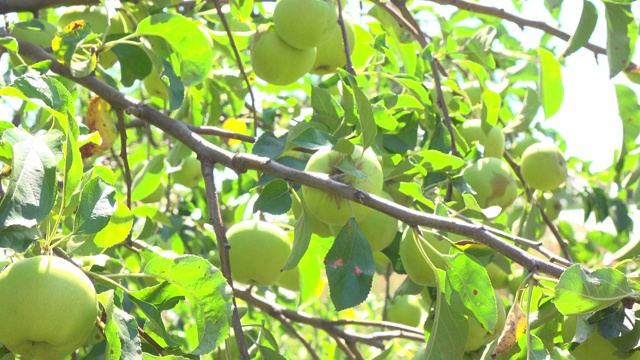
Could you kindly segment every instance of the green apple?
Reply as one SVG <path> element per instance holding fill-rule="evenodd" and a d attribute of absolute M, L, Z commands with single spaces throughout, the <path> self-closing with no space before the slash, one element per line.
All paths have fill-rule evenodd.
<path fill-rule="evenodd" d="M 27 21 L 16 23 L 8 27 L 9 32 L 18 39 L 30 42 L 45 48 L 51 46 L 51 42 L 55 36 L 58 29 L 56 25 L 40 19 L 35 19 Z"/>
<path fill-rule="evenodd" d="M 465 351 L 475 351 L 494 340 L 494 339 L 498 337 L 504 328 L 507 315 L 504 303 L 499 295 L 495 294 L 497 309 L 497 320 L 494 331 L 493 333 L 484 328 L 480 322 L 472 315 L 468 315 L 468 334 L 465 346 Z"/>
<path fill-rule="evenodd" d="M 488 274 L 492 284 L 495 289 L 507 288 L 509 283 L 509 274 L 503 270 L 500 266 L 493 262 L 491 262 L 486 266 L 486 270 Z"/>
<path fill-rule="evenodd" d="M 305 171 L 328 174 L 333 178 L 358 189 L 376 195 L 381 195 L 383 183 L 383 175 L 381 166 L 372 150 L 368 149 L 363 153 L 362 147 L 356 145 L 351 155 L 326 148 L 321 149 L 312 155 L 305 167 Z M 352 215 L 359 221 L 363 219 L 372 212 L 371 208 L 339 197 L 319 189 L 302 185 L 302 192 L 310 211 L 320 220 L 330 225 L 344 225 Z M 339 169 L 341 162 L 349 155 L 360 174 L 344 173 Z"/>
<path fill-rule="evenodd" d="M 624 359 L 631 360 L 636 360 L 640 359 L 640 352 L 631 352 L 627 353 L 621 352 L 618 349 L 610 340 L 605 338 L 596 330 L 586 340 L 574 349 L 569 351 L 576 360 Z"/>
<path fill-rule="evenodd" d="M 464 138 L 467 143 L 477 142 L 484 147 L 484 156 L 489 157 L 502 158 L 505 147 L 505 137 L 501 130 L 498 126 L 493 126 L 486 130 L 481 127 L 481 120 L 477 119 L 466 120 L 461 126 L 458 127 L 459 134 Z"/>
<path fill-rule="evenodd" d="M 288 44 L 298 49 L 307 50 L 313 49 L 327 41 L 336 29 L 335 25 L 338 19 L 337 14 L 337 10 L 334 2 L 329 0 L 279 0 L 276 4 L 273 14 L 273 23 L 278 35 Z"/>
<path fill-rule="evenodd" d="M 557 146 L 539 143 L 532 145 L 525 150 L 522 156 L 521 165 L 521 169 L 522 175 L 527 184 L 533 188 L 542 191 L 550 191 L 559 188 L 566 180 L 568 176 L 566 161 L 562 152 Z"/>
<path fill-rule="evenodd" d="M 293 83 L 310 71 L 315 60 L 316 52 L 315 47 L 310 49 L 303 50 L 292 47 L 280 38 L 273 27 L 269 26 L 260 26 L 257 32 L 254 36 L 250 51 L 250 57 L 253 70 L 258 77 L 270 84 L 283 86 Z"/>
<path fill-rule="evenodd" d="M 319 219 L 309 210 L 308 206 L 304 200 L 303 195 L 301 190 L 296 192 L 302 203 L 301 205 L 296 196 L 292 196 L 292 211 L 294 218 L 298 219 L 302 212 L 303 207 L 305 211 L 305 216 L 309 217 L 311 220 L 313 232 L 319 236 L 324 237 L 331 237 L 333 234 L 328 224 L 324 223 Z"/>
<path fill-rule="evenodd" d="M 471 105 L 482 104 L 482 89 L 477 81 L 467 82 L 461 85 L 460 88 L 461 90 L 465 91 L 470 101 Z"/>
<path fill-rule="evenodd" d="M 417 298 L 411 295 L 406 295 L 402 296 L 397 296 L 387 304 L 386 320 L 392 322 L 402 324 L 413 327 L 417 327 L 421 324 L 422 312 L 422 308 Z"/>
<path fill-rule="evenodd" d="M 369 242 L 369 243 L 373 252 L 383 250 L 393 242 L 399 227 L 399 221 L 395 218 L 374 209 L 370 214 L 360 221 L 358 222 L 358 226 L 362 233 Z M 393 200 L 389 194 L 383 191 L 380 196 L 385 199 L 393 202 Z"/>
<path fill-rule="evenodd" d="M 415 283 L 422 286 L 436 286 L 436 274 L 422 254 L 421 247 L 424 252 L 431 263 L 438 269 L 445 269 L 445 264 L 441 254 L 448 254 L 452 245 L 445 239 L 438 240 L 435 235 L 429 232 L 423 232 L 422 236 L 418 236 L 411 227 L 407 226 L 400 241 L 399 250 L 399 255 L 405 270 L 410 279 Z"/>
<path fill-rule="evenodd" d="M 550 220 L 554 220 L 558 218 L 559 214 L 562 210 L 563 206 L 560 197 L 554 194 L 550 196 L 546 196 L 547 195 L 543 196 L 539 199 L 540 205 L 542 205 L 544 211 Z"/>
<path fill-rule="evenodd" d="M 528 274 L 522 269 L 521 268 L 514 270 L 508 277 L 508 288 L 510 293 L 515 295 L 517 291 L 520 287 L 523 282 L 526 278 Z"/>
<path fill-rule="evenodd" d="M 190 155 L 184 159 L 181 169 L 172 174 L 175 182 L 190 188 L 193 188 L 197 186 L 202 178 L 203 178 L 200 161 L 196 157 L 195 155 Z"/>
<path fill-rule="evenodd" d="M 227 236 L 230 247 L 229 254 L 232 276 L 235 281 L 257 286 L 269 286 L 275 284 L 281 274 L 281 270 L 289 256 L 291 249 L 291 245 L 286 232 L 276 225 L 262 221 L 247 220 L 236 223 L 228 229 Z"/>
<path fill-rule="evenodd" d="M 82 346 L 92 332 L 98 315 L 98 304 L 96 292 L 90 279 L 76 266 L 61 258 L 49 256 L 37 256 L 15 262 L 4 269 L 0 274 L 0 342 L 13 352 L 27 358 L 42 360 L 54 360 L 63 359 Z"/>
<path fill-rule="evenodd" d="M 276 282 L 276 286 L 277 285 L 281 287 L 295 292 L 300 291 L 300 271 L 298 267 L 283 271 L 281 273 Z"/>
<path fill-rule="evenodd" d="M 514 142 L 509 150 L 510 155 L 514 158 L 520 158 L 524 152 L 527 148 L 534 144 L 539 143 L 539 140 L 531 136 L 528 136 L 515 142 Z"/>
<path fill-rule="evenodd" d="M 388 268 L 392 265 L 391 261 L 387 255 L 380 251 L 374 251 L 373 254 L 375 269 L 376 272 L 380 274 L 385 275 L 387 272 Z"/>
<path fill-rule="evenodd" d="M 471 189 L 475 192 L 474 196 L 478 204 L 481 208 L 487 208 L 493 206 L 507 207 L 513 203 L 517 196 L 517 184 L 508 165 L 498 158 L 489 157 L 480 159 L 463 171 L 463 178 Z"/>
<path fill-rule="evenodd" d="M 310 73 L 320 75 L 332 73 L 338 68 L 342 67 L 347 64 L 347 59 L 345 55 L 345 49 L 343 36 L 340 25 L 336 22 L 335 25 L 336 29 L 330 36 L 326 42 L 318 46 L 315 61 L 310 72 Z M 355 45 L 355 35 L 353 27 L 351 23 L 345 19 L 344 21 L 349 47 L 350 54 L 353 53 Z"/>

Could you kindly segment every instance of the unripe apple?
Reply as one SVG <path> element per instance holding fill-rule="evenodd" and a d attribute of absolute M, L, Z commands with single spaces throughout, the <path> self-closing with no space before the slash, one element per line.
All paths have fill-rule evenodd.
<path fill-rule="evenodd" d="M 422 312 L 422 308 L 417 298 L 411 295 L 406 295 L 402 296 L 397 296 L 387 304 L 386 319 L 388 321 L 398 323 L 413 327 L 417 327 L 421 324 Z"/>
<path fill-rule="evenodd" d="M 300 291 L 300 271 L 298 267 L 283 271 L 281 273 L 276 282 L 276 286 L 277 285 L 281 287 L 295 292 Z"/>
<path fill-rule="evenodd" d="M 312 226 L 313 232 L 319 236 L 324 237 L 331 237 L 333 234 L 328 224 L 323 222 L 315 216 L 306 203 L 303 196 L 302 191 L 296 191 L 297 194 L 302 202 L 302 205 L 298 201 L 296 196 L 292 196 L 292 211 L 294 218 L 299 219 L 303 207 L 305 211 L 305 216 L 311 219 Z"/>
<path fill-rule="evenodd" d="M 164 198 L 166 189 L 165 185 L 161 182 L 153 192 L 142 199 L 140 201 L 144 203 L 154 203 L 158 202 Z"/>
<path fill-rule="evenodd" d="M 540 202 L 546 214 L 551 221 L 557 219 L 563 207 L 560 197 L 556 195 L 552 195 L 548 197 L 546 196 L 541 197 Z"/>
<path fill-rule="evenodd" d="M 273 15 L 273 21 L 275 29 L 280 37 L 288 44 L 298 49 L 308 50 L 313 49 L 327 41 L 336 29 L 335 24 L 338 18 L 335 3 L 332 1 L 318 0 L 279 0 L 276 4 Z"/>
<path fill-rule="evenodd" d="M 260 26 L 254 37 L 251 47 L 250 54 L 253 70 L 258 77 L 271 84 L 284 86 L 293 83 L 310 71 L 315 60 L 316 52 L 315 47 L 307 50 L 302 50 L 292 47 L 281 39 L 273 27 L 267 26 Z"/>
<path fill-rule="evenodd" d="M 521 167 L 522 176 L 528 185 L 535 189 L 542 191 L 550 191 L 559 188 L 566 180 L 568 176 L 566 161 L 562 152 L 557 146 L 538 143 L 532 145 L 526 149 L 522 156 Z"/>
<path fill-rule="evenodd" d="M 395 218 L 379 211 L 374 210 L 358 223 L 358 226 L 362 233 L 369 242 L 369 243 L 373 252 L 383 250 L 393 242 L 398 231 L 399 221 Z M 393 202 L 393 200 L 389 194 L 384 191 L 379 195 L 385 199 Z"/>
<path fill-rule="evenodd" d="M 227 236 L 230 247 L 229 254 L 233 280 L 256 286 L 266 286 L 273 285 L 281 275 L 281 270 L 289 256 L 291 249 L 291 245 L 286 232 L 276 225 L 262 221 L 247 220 L 236 223 L 228 229 Z"/>
<path fill-rule="evenodd" d="M 335 179 L 366 192 L 376 195 L 380 195 L 382 191 L 383 179 L 382 168 L 371 148 L 363 152 L 362 146 L 355 146 L 351 155 L 326 148 L 321 149 L 311 156 L 304 171 L 328 174 Z M 371 208 L 318 189 L 302 185 L 302 192 L 310 211 L 320 220 L 330 225 L 344 225 L 352 215 L 359 221 L 363 219 L 372 212 Z M 350 156 L 356 168 L 362 176 L 344 173 L 336 167 L 346 156 Z"/>
<path fill-rule="evenodd" d="M 336 21 L 335 25 L 336 29 L 330 36 L 326 42 L 318 46 L 315 61 L 310 72 L 310 73 L 320 75 L 332 73 L 338 68 L 342 67 L 347 64 L 347 59 L 345 55 L 345 46 L 342 31 L 340 26 Z M 350 54 L 353 53 L 355 45 L 355 35 L 353 27 L 350 22 L 344 19 L 344 21 L 349 47 Z"/>
<path fill-rule="evenodd" d="M 507 288 L 509 284 L 509 274 L 503 270 L 500 266 L 493 262 L 491 262 L 486 266 L 486 270 L 493 286 L 496 290 L 497 289 Z"/>
<path fill-rule="evenodd" d="M 0 342 L 14 353 L 19 354 L 24 358 L 32 358 L 40 360 L 61 360 L 82 346 L 92 332 L 98 315 L 98 300 L 93 284 L 82 271 L 64 259 L 50 256 L 36 256 L 31 258 L 21 260 L 6 267 L 0 274 Z"/>
<path fill-rule="evenodd" d="M 508 165 L 498 158 L 482 158 L 464 170 L 463 174 L 463 178 L 475 193 L 474 197 L 481 208 L 487 208 L 493 206 L 507 207 L 513 203 L 517 196 L 517 184 Z"/>
<path fill-rule="evenodd" d="M 203 178 L 200 161 L 196 157 L 195 155 L 190 155 L 184 159 L 181 169 L 172 174 L 175 182 L 185 186 L 189 188 L 193 188 L 197 186 L 202 178 Z"/>
<path fill-rule="evenodd" d="M 493 126 L 487 131 L 484 130 L 481 125 L 481 120 L 477 119 L 472 119 L 464 122 L 458 129 L 462 137 L 469 143 L 476 141 L 484 147 L 484 156 L 489 157 L 502 158 L 505 147 L 505 137 L 504 135 L 498 126 Z"/>
<path fill-rule="evenodd" d="M 489 343 L 499 336 L 505 325 L 507 315 L 504 303 L 499 295 L 495 294 L 497 309 L 497 319 L 494 332 L 492 333 L 485 329 L 479 321 L 473 316 L 469 314 L 468 321 L 468 333 L 467 340 L 465 344 L 465 351 L 474 351 Z"/>
<path fill-rule="evenodd" d="M 539 142 L 540 141 L 532 136 L 528 136 L 524 138 L 519 140 L 512 144 L 512 145 L 509 151 L 510 155 L 515 158 L 520 158 L 526 149 L 532 145 Z"/>
<path fill-rule="evenodd" d="M 424 232 L 422 237 L 417 236 L 411 227 L 407 227 L 404 232 L 399 245 L 399 255 L 406 273 L 413 282 L 419 285 L 426 286 L 436 286 L 436 274 L 422 254 L 422 250 L 434 266 L 439 269 L 445 269 L 445 264 L 441 256 L 443 254 L 448 254 L 451 247 L 451 245 L 446 239 L 438 240 L 435 235 L 429 232 Z"/>

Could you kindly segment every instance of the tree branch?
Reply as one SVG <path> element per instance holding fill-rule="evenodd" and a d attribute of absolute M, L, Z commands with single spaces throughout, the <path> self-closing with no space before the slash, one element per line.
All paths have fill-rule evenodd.
<path fill-rule="evenodd" d="M 121 93 L 93 75 L 81 78 L 74 78 L 68 68 L 61 64 L 40 47 L 27 42 L 18 40 L 21 54 L 37 61 L 52 60 L 50 71 L 68 78 L 89 89 L 107 101 L 116 109 L 124 109 L 168 133 L 196 152 L 202 161 L 211 161 L 230 168 L 239 173 L 245 172 L 250 169 L 264 172 L 278 178 L 327 191 L 336 195 L 365 205 L 394 217 L 411 226 L 420 225 L 469 237 L 488 246 L 510 258 L 530 271 L 536 270 L 558 278 L 565 269 L 557 265 L 536 257 L 513 245 L 504 241 L 487 231 L 483 225 L 466 223 L 460 220 L 424 213 L 405 207 L 331 179 L 327 174 L 308 173 L 288 167 L 266 158 L 244 153 L 233 153 L 212 144 L 190 130 L 184 123 L 175 120 L 155 109 Z M 4 30 L 0 30 L 0 36 L 12 36 Z"/>

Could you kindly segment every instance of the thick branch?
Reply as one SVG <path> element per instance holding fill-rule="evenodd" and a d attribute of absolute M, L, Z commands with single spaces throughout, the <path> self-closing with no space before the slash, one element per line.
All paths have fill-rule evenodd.
<path fill-rule="evenodd" d="M 469 224 L 459 220 L 420 212 L 405 207 L 331 179 L 325 174 L 308 173 L 288 167 L 266 158 L 244 153 L 233 153 L 213 145 L 198 135 L 193 133 L 184 123 L 177 121 L 150 107 L 122 94 L 93 75 L 82 78 L 74 78 L 67 67 L 59 63 L 49 54 L 39 47 L 27 42 L 19 41 L 21 54 L 36 61 L 51 60 L 51 71 L 68 78 L 89 89 L 110 103 L 114 108 L 125 109 L 176 138 L 197 153 L 202 161 L 212 161 L 241 173 L 250 169 L 260 171 L 288 181 L 324 190 L 344 198 L 358 202 L 394 217 L 411 226 L 422 226 L 450 232 L 471 238 L 488 246 L 510 258 L 530 271 L 538 271 L 558 278 L 564 272 L 562 267 L 536 257 L 513 245 L 504 241 L 487 231 L 483 225 Z M 0 29 L 0 36 L 11 36 L 5 31 Z"/>

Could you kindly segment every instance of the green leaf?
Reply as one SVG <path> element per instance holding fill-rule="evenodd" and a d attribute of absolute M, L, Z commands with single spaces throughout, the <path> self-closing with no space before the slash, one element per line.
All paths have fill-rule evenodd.
<path fill-rule="evenodd" d="M 253 212 L 261 211 L 275 215 L 285 214 L 291 207 L 292 202 L 287 183 L 281 179 L 275 179 L 265 185 L 253 207 Z"/>
<path fill-rule="evenodd" d="M 461 344 L 461 340 L 467 338 L 468 334 L 468 321 L 461 312 L 457 311 L 444 299 L 444 294 L 439 292 L 436 300 L 435 317 L 433 325 L 427 343 L 424 359 L 462 359 L 464 354 L 464 344 Z"/>
<path fill-rule="evenodd" d="M 495 330 L 498 315 L 495 294 L 489 277 L 485 268 L 473 260 L 463 253 L 459 253 L 450 261 L 446 261 L 447 265 L 447 271 L 446 280 L 457 293 L 467 309 L 469 309 L 483 326 L 491 332 Z"/>
<path fill-rule="evenodd" d="M 259 156 L 267 157 L 271 159 L 274 159 L 278 157 L 284 152 L 286 145 L 287 140 L 287 136 L 276 137 L 272 131 L 267 131 L 261 135 L 254 144 L 252 151 L 253 154 Z"/>
<path fill-rule="evenodd" d="M 151 73 L 153 67 L 150 59 L 146 52 L 136 45 L 128 44 L 117 44 L 111 48 L 120 63 L 122 85 L 129 87 L 133 85 L 135 80 L 142 80 Z"/>
<path fill-rule="evenodd" d="M 465 164 L 464 159 L 435 150 L 421 150 L 414 155 L 422 157 L 421 161 L 415 165 L 424 168 L 427 172 L 438 171 L 455 171 L 462 168 Z"/>
<path fill-rule="evenodd" d="M 299 147 L 306 149 L 317 150 L 324 147 L 336 145 L 337 139 L 330 134 L 322 131 L 317 130 L 311 127 L 309 127 L 301 132 L 294 138 L 290 139 L 291 144 L 293 144 Z"/>
<path fill-rule="evenodd" d="M 587 44 L 596 26 L 598 16 L 598 12 L 594 4 L 587 0 L 583 0 L 583 7 L 579 22 L 576 30 L 569 40 L 567 46 L 566 50 L 562 53 L 561 58 L 564 58 L 578 50 Z"/>
<path fill-rule="evenodd" d="M 164 161 L 165 157 L 163 153 L 155 156 L 149 161 L 144 166 L 136 175 L 132 182 L 132 186 L 131 201 L 137 201 L 143 199 L 152 194 L 158 187 L 164 174 Z"/>
<path fill-rule="evenodd" d="M 496 125 L 500 111 L 501 105 L 501 99 L 500 95 L 490 90 L 486 90 L 482 92 L 482 108 L 481 119 L 484 124 L 488 124 L 492 126 Z"/>
<path fill-rule="evenodd" d="M 291 252 L 282 270 L 288 270 L 296 267 L 308 249 L 313 230 L 313 225 L 310 214 L 305 211 L 304 206 L 301 206 L 301 213 L 294 226 L 294 239 Z"/>
<path fill-rule="evenodd" d="M 212 67 L 212 63 L 214 55 L 207 39 L 195 23 L 183 16 L 178 14 L 163 13 L 150 16 L 142 20 L 138 25 L 136 30 L 136 34 L 141 35 L 149 35 L 161 37 L 171 46 L 180 59 L 180 77 L 184 86 L 192 86 L 201 83 L 207 76 Z"/>
<path fill-rule="evenodd" d="M 87 182 L 83 188 L 78 209 L 75 215 L 75 234 L 79 235 L 94 234 L 106 227 L 115 211 L 117 206 L 115 199 L 115 189 L 99 177 L 94 177 Z"/>
<path fill-rule="evenodd" d="M 357 109 L 361 135 L 362 139 L 362 145 L 363 149 L 369 148 L 373 143 L 377 134 L 377 128 L 371 104 L 369 100 L 364 93 L 359 87 L 355 78 L 341 69 L 340 74 L 342 75 L 344 84 L 351 88 L 354 96 Z"/>
<path fill-rule="evenodd" d="M 408 90 L 410 94 L 418 100 L 423 106 L 425 108 L 430 107 L 431 103 L 429 92 L 421 82 L 416 79 L 412 77 L 405 77 L 402 74 L 394 76 L 393 80 L 401 84 Z"/>
<path fill-rule="evenodd" d="M 74 111 L 74 99 L 62 83 L 56 79 L 44 76 L 36 75 L 30 73 L 16 79 L 12 85 L 0 89 L 0 96 L 10 96 L 17 97 L 46 110 L 53 116 L 59 120 L 65 122 L 71 120 L 76 121 L 73 117 Z"/>
<path fill-rule="evenodd" d="M 607 56 L 609 67 L 609 76 L 612 78 L 627 67 L 633 55 L 638 32 L 638 26 L 631 10 L 630 5 L 610 2 L 605 2 L 605 14 L 607 25 Z"/>
<path fill-rule="evenodd" d="M 640 133 L 640 107 L 638 98 L 635 91 L 626 86 L 617 84 L 615 85 L 619 114 L 621 120 L 623 132 L 623 149 L 625 154 L 636 148 L 636 140 Z"/>
<path fill-rule="evenodd" d="M 54 205 L 57 191 L 56 169 L 57 161 L 54 154 L 41 137 L 35 137 L 20 128 L 7 129 L 1 138 L 11 146 L 13 154 L 10 182 L 5 194 L 0 202 L 0 230 L 12 226 L 20 226 L 26 228 L 31 228 L 48 216 Z"/>
<path fill-rule="evenodd" d="M 196 355 L 208 354 L 221 344 L 228 335 L 230 330 L 231 310 L 231 290 L 221 272 L 205 259 L 191 255 L 186 255 L 172 259 L 157 257 L 151 260 L 144 269 L 145 273 L 155 275 L 172 285 L 161 289 L 149 288 L 134 292 L 133 295 L 146 302 L 156 305 L 174 301 L 177 295 L 185 296 L 195 315 L 198 343 L 194 349 L 190 349 L 189 353 Z"/>
<path fill-rule="evenodd" d="M 175 355 L 158 356 L 145 353 L 142 354 L 142 359 L 145 360 L 189 360 L 189 358 L 181 356 Z"/>
<path fill-rule="evenodd" d="M 121 309 L 122 305 L 120 300 L 113 290 L 109 290 L 100 294 L 99 297 L 105 308 L 107 318 L 104 330 L 107 342 L 107 347 L 105 351 L 105 359 L 114 360 L 139 358 L 142 352 L 141 346 L 141 342 L 137 327 L 137 323 L 135 318 Z"/>
<path fill-rule="evenodd" d="M 491 52 L 491 45 L 497 34 L 496 28 L 492 26 L 485 26 L 480 28 L 467 42 L 464 46 L 465 51 L 469 53 L 469 59 L 490 69 L 494 69 L 496 65 L 495 61 Z"/>
<path fill-rule="evenodd" d="M 12 226 L 1 230 L 0 233 L 0 248 L 8 248 L 13 249 L 16 253 L 21 253 L 27 250 L 33 243 L 35 241 L 41 238 L 40 233 L 36 227 L 32 228 L 27 228 L 20 226 Z"/>
<path fill-rule="evenodd" d="M 133 215 L 128 207 L 120 201 L 117 201 L 117 206 L 115 211 L 104 228 L 97 233 L 93 241 L 98 247 L 107 248 L 117 244 L 125 240 L 131 231 L 133 224 Z"/>
<path fill-rule="evenodd" d="M 554 303 L 559 311 L 564 315 L 585 314 L 594 312 L 605 308 L 627 297 L 633 296 L 634 294 L 630 287 L 625 274 L 613 268 L 603 268 L 595 270 L 592 274 L 587 275 L 578 263 L 565 270 L 559 280 L 559 283 L 556 285 Z"/>
<path fill-rule="evenodd" d="M 359 229 L 355 219 L 351 217 L 338 234 L 333 245 L 325 257 L 325 268 L 328 280 L 332 302 L 338 311 L 353 307 L 363 302 L 367 297 L 370 291 L 375 267 L 372 252 L 368 242 Z"/>
<path fill-rule="evenodd" d="M 538 48 L 539 72 L 539 96 L 541 100 L 545 115 L 547 119 L 554 115 L 559 109 L 562 103 L 564 94 L 560 64 L 551 52 L 542 48 Z"/>
<path fill-rule="evenodd" d="M 531 343 L 531 347 L 529 347 L 529 343 L 527 341 L 527 336 L 521 336 L 518 341 L 518 345 L 521 350 L 515 357 L 516 359 L 543 360 L 550 359 L 549 353 L 545 347 L 544 343 L 534 334 L 530 334 L 531 338 L 530 345 Z"/>
<path fill-rule="evenodd" d="M 130 293 L 128 298 L 147 316 L 148 320 L 152 323 L 154 328 L 157 329 L 165 342 L 170 346 L 177 346 L 180 344 L 174 340 L 168 333 L 162 320 L 161 314 L 159 310 L 154 306 L 142 300 Z M 155 286 L 154 286 L 152 291 L 165 287 L 170 286 L 168 282 L 163 282 Z"/>

